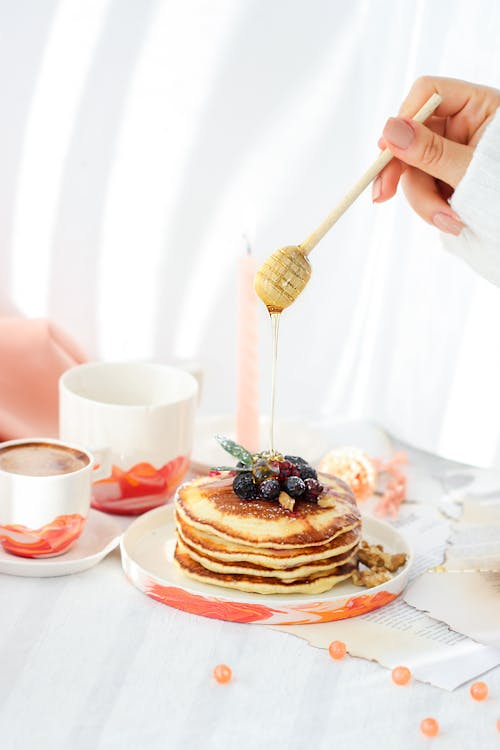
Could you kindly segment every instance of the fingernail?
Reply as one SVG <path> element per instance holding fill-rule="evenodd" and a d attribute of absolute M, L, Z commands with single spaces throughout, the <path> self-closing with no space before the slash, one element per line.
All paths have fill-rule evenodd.
<path fill-rule="evenodd" d="M 433 217 L 433 222 L 436 227 L 440 230 L 454 235 L 459 236 L 463 228 L 461 224 L 450 216 L 441 212 L 437 212 Z"/>
<path fill-rule="evenodd" d="M 381 194 L 382 185 L 381 184 L 381 179 L 378 175 L 373 183 L 372 188 L 372 201 L 374 202 L 378 200 Z"/>
<path fill-rule="evenodd" d="M 397 147 L 403 149 L 408 148 L 414 139 L 415 133 L 411 125 L 403 120 L 395 118 L 389 118 L 384 128 L 383 135 L 386 140 Z"/>

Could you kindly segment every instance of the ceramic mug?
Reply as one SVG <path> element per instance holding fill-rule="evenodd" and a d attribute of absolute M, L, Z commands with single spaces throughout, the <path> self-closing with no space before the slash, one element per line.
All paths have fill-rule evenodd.
<path fill-rule="evenodd" d="M 33 558 L 54 556 L 64 553 L 82 533 L 90 506 L 92 473 L 94 462 L 93 455 L 80 447 L 49 438 L 29 438 L 0 443 L 0 542 L 6 551 L 19 556 Z"/>
<path fill-rule="evenodd" d="M 127 515 L 139 514 L 163 504 L 172 496 L 188 469 L 193 440 L 195 414 L 198 386 L 194 377 L 185 371 L 165 365 L 139 362 L 118 363 L 114 362 L 79 364 L 60 377 L 60 437 L 86 446 L 94 455 L 105 478 L 94 482 L 92 488 L 92 507 L 108 512 Z"/>

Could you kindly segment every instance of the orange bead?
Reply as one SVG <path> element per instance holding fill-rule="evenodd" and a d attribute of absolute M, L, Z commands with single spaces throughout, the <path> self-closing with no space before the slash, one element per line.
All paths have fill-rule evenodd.
<path fill-rule="evenodd" d="M 411 671 L 407 667 L 403 666 L 397 666 L 392 671 L 392 679 L 395 684 L 400 685 L 405 685 L 409 682 L 411 675 Z"/>
<path fill-rule="evenodd" d="M 347 651 L 345 642 L 339 641 L 332 641 L 329 646 L 329 653 L 331 657 L 336 660 L 342 659 L 346 654 Z"/>
<path fill-rule="evenodd" d="M 497 729 L 500 733 L 500 718 L 498 718 L 496 724 Z"/>
<path fill-rule="evenodd" d="M 223 664 L 219 664 L 214 668 L 213 673 L 214 679 L 220 684 L 227 684 L 231 680 L 232 676 L 232 670 L 227 665 Z"/>
<path fill-rule="evenodd" d="M 420 729 L 423 735 L 427 737 L 433 737 L 437 735 L 439 731 L 439 725 L 437 721 L 433 718 L 428 717 L 422 720 L 420 724 Z"/>
<path fill-rule="evenodd" d="M 472 684 L 470 688 L 470 693 L 472 698 L 477 701 L 481 701 L 486 699 L 488 695 L 488 687 L 485 682 L 480 681 Z"/>

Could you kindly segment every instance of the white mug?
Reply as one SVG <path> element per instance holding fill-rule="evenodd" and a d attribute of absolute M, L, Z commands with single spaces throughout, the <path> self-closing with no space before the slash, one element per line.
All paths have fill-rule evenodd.
<path fill-rule="evenodd" d="M 94 461 L 93 456 L 81 447 L 49 438 L 31 438 L 0 442 L 0 542 L 8 553 L 31 558 L 55 556 L 64 553 L 82 533 L 90 506 L 92 472 Z M 37 465 L 32 465 L 33 456 L 36 456 Z"/>
<path fill-rule="evenodd" d="M 144 512 L 165 503 L 173 494 L 187 472 L 193 443 L 194 423 L 198 386 L 194 377 L 185 371 L 165 365 L 137 362 L 104 362 L 79 365 L 67 371 L 60 378 L 60 412 L 59 416 L 60 438 L 84 445 L 94 454 L 100 472 L 107 478 L 95 480 L 92 490 L 92 506 L 107 512 L 130 515 Z"/>

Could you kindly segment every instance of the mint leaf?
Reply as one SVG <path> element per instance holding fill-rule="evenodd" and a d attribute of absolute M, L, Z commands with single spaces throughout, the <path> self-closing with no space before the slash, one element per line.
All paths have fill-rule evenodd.
<path fill-rule="evenodd" d="M 221 435 L 215 435 L 214 437 L 221 446 L 221 447 L 238 461 L 242 462 L 245 466 L 249 468 L 252 466 L 253 462 L 252 454 L 246 449 L 243 446 L 239 445 L 234 441 Z"/>

